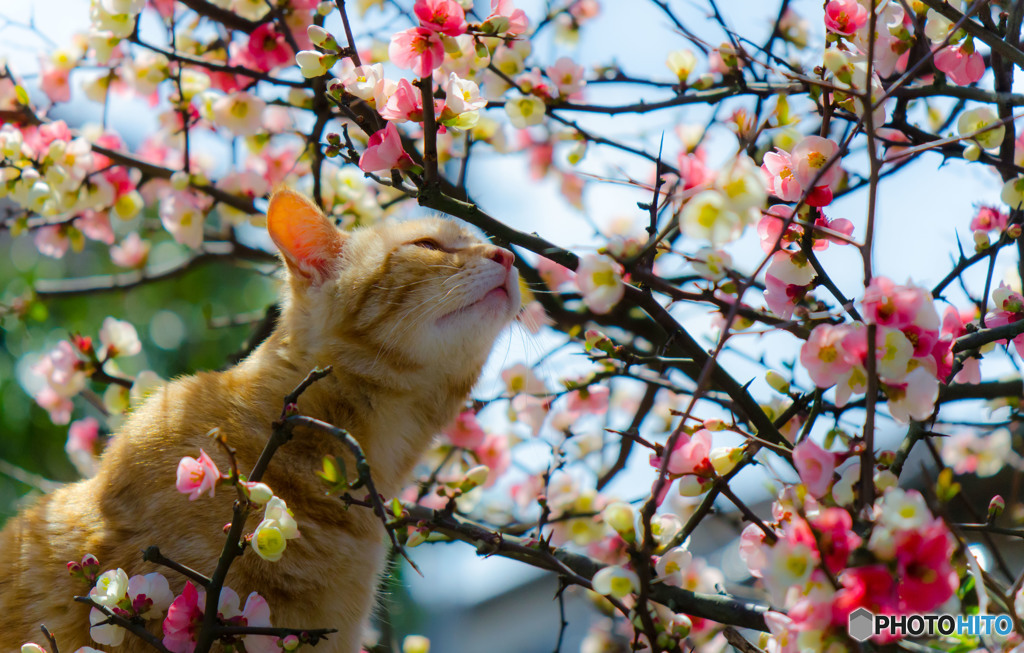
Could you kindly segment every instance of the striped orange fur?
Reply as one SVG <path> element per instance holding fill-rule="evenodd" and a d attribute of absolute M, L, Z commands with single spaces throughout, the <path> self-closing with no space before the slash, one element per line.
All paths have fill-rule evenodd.
<path fill-rule="evenodd" d="M 90 644 L 88 608 L 71 600 L 90 589 L 69 576 L 65 564 L 92 552 L 105 570 L 120 567 L 130 575 L 162 571 L 178 593 L 185 579 L 141 560 L 140 550 L 157 544 L 167 557 L 211 574 L 224 543 L 224 524 L 231 518 L 232 488 L 192 501 L 175 490 L 176 463 L 204 448 L 224 470 L 228 459 L 204 434 L 217 426 L 237 452 L 240 469 L 250 470 L 264 446 L 286 395 L 316 366 L 333 365 L 333 374 L 310 387 L 298 401 L 299 412 L 344 427 L 358 439 L 367 454 L 378 489 L 387 499 L 407 484 L 416 461 L 438 431 L 454 417 L 477 378 L 496 336 L 519 309 L 519 290 L 511 253 L 483 242 L 457 222 L 436 218 L 378 225 L 346 234 L 336 230 L 308 199 L 284 190 L 271 199 L 267 226 L 287 265 L 282 315 L 273 334 L 243 362 L 223 372 L 205 372 L 175 380 L 153 394 L 127 420 L 103 455 L 97 476 L 47 494 L 8 523 L 0 534 L 0 651 L 16 650 L 25 641 L 41 641 L 39 625 L 46 624 L 65 653 Z M 273 459 L 264 480 L 292 509 L 301 533 L 277 563 L 266 562 L 249 551 L 233 564 L 226 583 L 242 597 L 255 590 L 268 600 L 274 625 L 304 628 L 333 627 L 340 631 L 315 649 L 322 653 L 356 653 L 369 613 L 385 547 L 384 530 L 366 508 L 343 509 L 340 501 L 327 495 L 315 474 L 325 454 L 348 455 L 329 436 L 300 429 Z M 130 634 L 114 652 L 148 650 Z M 256 527 L 262 513 L 254 511 L 247 532 Z"/>

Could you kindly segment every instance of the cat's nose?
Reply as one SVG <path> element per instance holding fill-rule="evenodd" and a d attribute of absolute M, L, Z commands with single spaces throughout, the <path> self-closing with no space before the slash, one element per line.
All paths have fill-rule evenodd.
<path fill-rule="evenodd" d="M 510 251 L 503 248 L 495 247 L 493 251 L 488 258 L 502 265 L 506 270 L 510 269 L 515 259 L 515 255 Z"/>

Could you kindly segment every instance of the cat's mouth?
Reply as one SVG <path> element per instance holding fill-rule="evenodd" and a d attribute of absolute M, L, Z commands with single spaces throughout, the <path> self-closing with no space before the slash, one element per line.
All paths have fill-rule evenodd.
<path fill-rule="evenodd" d="M 498 285 L 485 293 L 479 298 L 459 308 L 445 314 L 438 318 L 437 323 L 442 324 L 461 315 L 469 312 L 477 308 L 481 308 L 505 306 L 509 303 L 511 296 L 510 290 L 511 276 Z"/>

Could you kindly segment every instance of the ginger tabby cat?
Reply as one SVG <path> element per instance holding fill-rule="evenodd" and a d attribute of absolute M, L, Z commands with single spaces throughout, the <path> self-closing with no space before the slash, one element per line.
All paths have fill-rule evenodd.
<path fill-rule="evenodd" d="M 242 473 L 252 468 L 266 442 L 286 396 L 316 366 L 333 365 L 333 373 L 308 388 L 298 401 L 299 412 L 347 429 L 364 447 L 379 493 L 391 498 L 409 481 L 414 465 L 436 435 L 456 414 L 477 378 L 494 341 L 519 308 L 518 278 L 510 251 L 484 243 L 457 222 L 436 218 L 380 225 L 342 233 L 307 199 L 288 190 L 273 195 L 267 215 L 268 229 L 288 268 L 282 315 L 273 334 L 236 368 L 180 378 L 157 391 L 136 409 L 110 443 L 95 477 L 56 490 L 13 518 L 0 533 L 0 651 L 16 650 L 25 641 L 42 641 L 38 625 L 46 624 L 65 653 L 90 644 L 88 607 L 71 600 L 90 589 L 68 575 L 65 564 L 91 552 L 105 569 L 123 568 L 129 575 L 161 571 L 177 595 L 185 584 L 181 575 L 142 561 L 140 551 L 154 544 L 168 557 L 209 575 L 224 545 L 224 525 L 230 518 L 235 491 L 227 485 L 214 497 L 191 501 L 174 489 L 177 461 L 206 449 L 222 470 L 228 469 L 227 456 L 205 436 L 217 426 L 236 451 Z M 368 508 L 343 509 L 340 500 L 325 495 L 323 483 L 314 475 L 325 454 L 343 455 L 343 448 L 327 435 L 299 428 L 272 460 L 263 479 L 294 513 L 302 536 L 290 542 L 281 561 L 268 562 L 249 551 L 235 561 L 225 583 L 243 598 L 255 590 L 268 601 L 274 626 L 302 628 L 337 627 L 338 631 L 313 649 L 319 653 L 357 653 L 386 547 L 384 530 Z M 116 651 L 152 650 L 129 633 Z M 251 533 L 262 517 L 254 509 L 245 530 Z"/>

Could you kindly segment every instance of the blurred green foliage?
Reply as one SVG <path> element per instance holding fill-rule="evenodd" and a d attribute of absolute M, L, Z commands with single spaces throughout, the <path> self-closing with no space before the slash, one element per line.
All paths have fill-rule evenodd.
<path fill-rule="evenodd" d="M 122 374 L 132 376 L 146 368 L 165 378 L 228 366 L 229 357 L 239 351 L 268 306 L 275 301 L 277 284 L 271 272 L 273 267 L 224 258 L 201 263 L 174 277 L 121 290 L 33 298 L 32 290 L 36 280 L 115 274 L 125 271 L 110 263 L 108 245 L 88 240 L 82 252 L 69 251 L 61 260 L 40 256 L 28 233 L 12 239 L 8 231 L 0 234 L 0 443 L 0 459 L 31 473 L 63 483 L 79 478 L 64 451 L 69 426 L 52 424 L 47 412 L 37 405 L 22 383 L 30 374 L 30 360 L 75 332 L 92 337 L 98 346 L 98 333 L 105 317 L 111 316 L 134 323 L 143 346 L 143 353 L 116 361 Z M 0 524 L 38 493 L 30 486 L 0 472 Z M 149 265 L 171 265 L 188 257 L 188 251 L 172 241 L 158 228 L 144 234 L 154 242 Z M 100 411 L 81 396 L 75 397 L 72 420 L 90 416 L 100 419 L 102 433 L 110 431 Z M 106 387 L 90 382 L 91 389 L 101 396 Z"/>

